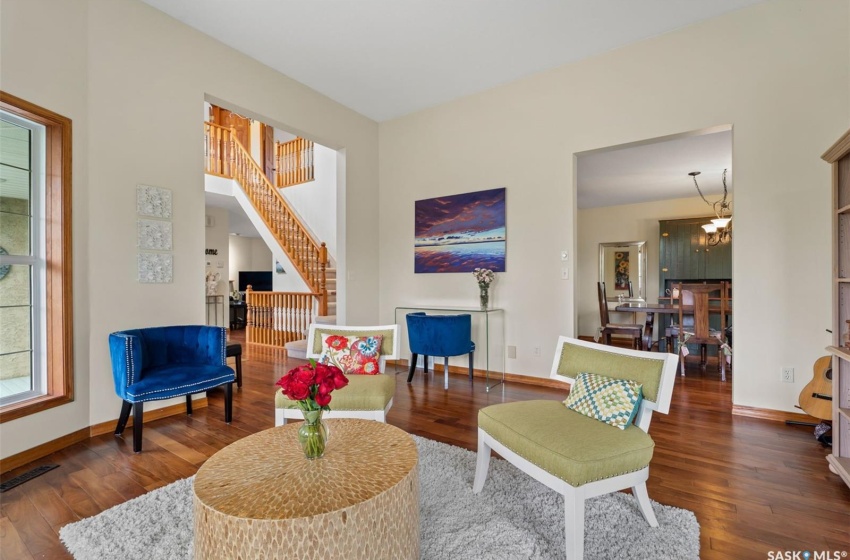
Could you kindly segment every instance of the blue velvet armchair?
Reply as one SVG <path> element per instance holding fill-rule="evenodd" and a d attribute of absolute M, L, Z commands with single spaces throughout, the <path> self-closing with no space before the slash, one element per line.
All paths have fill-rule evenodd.
<path fill-rule="evenodd" d="M 410 349 L 412 354 L 408 378 L 408 382 L 412 381 L 415 371 L 418 354 L 424 356 L 424 372 L 428 370 L 428 356 L 440 356 L 444 358 L 444 388 L 448 390 L 448 357 L 469 354 L 469 379 L 473 380 L 473 367 L 475 344 L 471 339 L 471 318 L 470 314 L 454 315 L 427 315 L 423 312 L 409 313 L 406 317 Z"/>
<path fill-rule="evenodd" d="M 114 382 L 116 394 L 124 401 L 114 435 L 120 436 L 125 428 L 132 408 L 134 416 L 133 425 L 133 446 L 136 453 L 141 451 L 144 402 L 186 396 L 187 414 L 192 415 L 191 395 L 222 385 L 225 389 L 225 421 L 229 424 L 232 418 L 232 384 L 235 379 L 234 370 L 226 365 L 226 334 L 224 328 L 194 325 L 145 328 L 116 332 L 109 335 L 109 342 Z"/>

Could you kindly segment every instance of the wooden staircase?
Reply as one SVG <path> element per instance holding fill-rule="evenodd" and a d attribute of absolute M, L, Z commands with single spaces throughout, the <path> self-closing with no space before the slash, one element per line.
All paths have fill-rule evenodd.
<path fill-rule="evenodd" d="M 326 245 L 315 240 L 280 193 L 238 139 L 233 129 L 205 121 L 205 173 L 235 180 L 239 184 L 252 205 L 310 290 L 307 294 L 316 300 L 316 317 L 332 317 L 335 323 L 336 307 L 336 270 L 330 267 Z M 252 342 L 251 337 L 252 326 L 273 331 L 297 332 L 302 328 L 295 323 L 301 322 L 306 312 L 312 319 L 312 309 L 304 311 L 302 299 L 294 296 L 303 294 L 282 294 L 293 297 L 268 301 L 259 299 L 262 292 L 254 292 L 248 299 L 248 342 Z M 301 169 L 308 158 L 312 168 L 312 143 L 291 141 L 288 160 Z M 291 335 L 281 336 L 267 332 L 258 343 L 284 345 Z M 293 181 L 304 182 L 308 175 L 312 180 L 312 172 L 297 171 L 288 175 Z M 252 314 L 251 296 L 255 299 L 257 310 Z M 298 318 L 292 323 L 283 324 L 291 318 Z M 298 307 L 279 308 L 284 304 Z M 274 181 L 280 181 L 280 175 Z"/>

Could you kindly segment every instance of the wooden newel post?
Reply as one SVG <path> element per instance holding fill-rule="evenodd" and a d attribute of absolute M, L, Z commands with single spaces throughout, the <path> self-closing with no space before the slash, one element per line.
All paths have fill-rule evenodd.
<path fill-rule="evenodd" d="M 322 242 L 320 247 L 319 264 L 319 291 L 320 295 L 319 316 L 325 316 L 328 312 L 328 301 L 329 297 L 327 287 L 326 270 L 328 259 L 328 255 L 326 243 Z"/>
<path fill-rule="evenodd" d="M 245 299 L 246 307 L 246 339 L 247 343 L 254 342 L 253 337 L 254 317 L 253 292 L 252 285 L 249 284 L 246 289 Z"/>

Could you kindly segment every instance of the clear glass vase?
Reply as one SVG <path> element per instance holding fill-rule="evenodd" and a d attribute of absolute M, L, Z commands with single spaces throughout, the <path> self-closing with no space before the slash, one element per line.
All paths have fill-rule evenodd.
<path fill-rule="evenodd" d="M 307 411 L 301 411 L 304 418 L 304 422 L 298 430 L 298 438 L 307 459 L 314 459 L 321 458 L 324 454 L 329 435 L 327 426 L 322 419 L 323 410 Z"/>
<path fill-rule="evenodd" d="M 489 305 L 489 287 L 485 285 L 480 285 L 480 310 L 487 310 Z"/>

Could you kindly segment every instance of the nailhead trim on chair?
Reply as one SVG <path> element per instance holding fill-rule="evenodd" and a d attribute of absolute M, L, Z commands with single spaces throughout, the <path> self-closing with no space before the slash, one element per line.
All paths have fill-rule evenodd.
<path fill-rule="evenodd" d="M 222 359 L 221 365 L 226 365 L 226 332 L 224 328 L 220 328 L 221 344 L 222 351 L 221 356 L 221 361 Z"/>
<path fill-rule="evenodd" d="M 117 336 L 123 337 L 125 340 L 125 349 L 128 357 L 127 362 L 126 375 L 127 373 L 127 386 L 131 385 L 135 382 L 133 375 L 135 372 L 135 367 L 131 344 L 132 338 L 131 336 L 125 334 L 121 334 L 113 333 Z"/>
<path fill-rule="evenodd" d="M 131 338 L 128 335 L 125 339 L 126 351 L 128 356 L 127 375 L 127 385 L 129 386 L 134 383 L 133 374 L 135 370 L 134 360 L 132 350 Z"/>
<path fill-rule="evenodd" d="M 171 391 L 201 384 L 206 384 L 212 382 L 229 378 L 232 375 L 226 375 L 218 378 L 213 379 L 200 382 L 193 383 L 171 388 L 155 390 L 137 394 L 131 393 L 128 390 L 127 394 L 132 397 L 135 398 L 141 397 L 145 395 L 166 391 Z M 171 396 L 162 398 L 169 398 L 176 397 L 182 395 L 173 395 Z M 214 385 L 210 387 L 218 386 Z"/>

